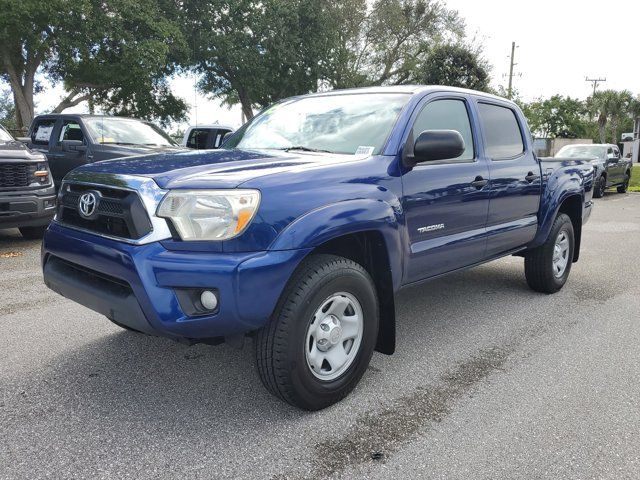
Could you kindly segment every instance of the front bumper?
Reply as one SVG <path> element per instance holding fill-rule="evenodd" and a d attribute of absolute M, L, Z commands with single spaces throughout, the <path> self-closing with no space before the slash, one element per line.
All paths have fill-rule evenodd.
<path fill-rule="evenodd" d="M 31 226 L 40 226 L 47 225 L 53 217 L 55 212 L 55 204 L 56 196 L 54 186 L 43 188 L 36 190 L 21 190 L 0 192 L 0 229 Z"/>
<path fill-rule="evenodd" d="M 255 330 L 267 323 L 290 276 L 309 249 L 277 251 L 230 253 L 199 251 L 169 250 L 161 241 L 142 245 L 132 245 L 65 227 L 53 222 L 44 237 L 42 251 L 42 260 L 45 282 L 47 286 L 60 294 L 108 317 L 116 322 L 149 334 L 193 341 L 201 341 Z M 181 308 L 175 289 L 216 289 L 219 296 L 219 308 L 211 315 L 187 316 Z"/>

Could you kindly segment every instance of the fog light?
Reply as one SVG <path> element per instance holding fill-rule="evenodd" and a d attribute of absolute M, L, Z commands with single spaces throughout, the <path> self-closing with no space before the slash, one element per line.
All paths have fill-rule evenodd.
<path fill-rule="evenodd" d="M 200 301 L 203 307 L 208 310 L 215 310 L 218 304 L 218 300 L 216 295 L 213 291 L 207 290 L 203 290 L 200 296 Z"/>

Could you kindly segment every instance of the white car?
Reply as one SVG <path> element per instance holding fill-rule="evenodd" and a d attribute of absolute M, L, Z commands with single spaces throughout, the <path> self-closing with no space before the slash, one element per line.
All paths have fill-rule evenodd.
<path fill-rule="evenodd" d="M 235 130 L 233 127 L 217 124 L 213 124 L 209 125 L 190 126 L 185 133 L 181 145 L 189 148 L 201 150 L 208 149 L 215 149 L 219 148 L 225 136 Z"/>
<path fill-rule="evenodd" d="M 621 141 L 623 142 L 632 141 L 634 140 L 634 134 L 633 132 L 629 132 L 627 133 L 622 133 L 621 137 Z"/>

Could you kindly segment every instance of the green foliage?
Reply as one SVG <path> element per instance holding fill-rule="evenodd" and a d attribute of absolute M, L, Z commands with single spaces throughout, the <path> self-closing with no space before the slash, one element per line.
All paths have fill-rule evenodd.
<path fill-rule="evenodd" d="M 557 95 L 545 100 L 541 99 L 530 103 L 520 103 L 532 131 L 538 136 L 548 138 L 590 138 L 599 143 L 618 143 L 622 132 L 633 130 L 634 121 L 640 113 L 640 97 L 634 99 L 629 91 L 604 90 L 596 93 L 585 101 Z"/>
<path fill-rule="evenodd" d="M 6 129 L 11 130 L 17 129 L 16 119 L 15 114 L 15 108 L 9 92 L 5 90 L 0 90 L 0 125 L 4 126 Z"/>
<path fill-rule="evenodd" d="M 329 30 L 336 28 L 330 14 L 332 4 L 325 0 L 240 0 L 232 2 L 221 0 L 185 0 L 183 6 L 186 31 L 190 33 L 188 41 L 192 48 L 192 58 L 190 62 L 201 75 L 200 89 L 231 104 L 239 101 L 247 118 L 252 118 L 254 106 L 263 107 L 282 98 L 315 90 L 319 79 L 324 78 L 333 39 Z"/>
<path fill-rule="evenodd" d="M 60 111 L 86 100 L 94 106 L 101 106 L 107 112 L 157 118 L 166 121 L 183 117 L 186 106 L 183 101 L 173 96 L 167 84 L 167 76 L 175 71 L 175 61 L 185 55 L 186 45 L 177 20 L 177 4 L 170 0 L 111 0 L 107 2 L 96 0 L 52 0 L 45 2 L 33 0 L 3 0 L 0 22 L 0 76 L 10 84 L 13 91 L 17 92 L 16 107 L 20 126 L 26 126 L 34 114 L 33 95 L 38 87 L 35 81 L 36 71 L 54 83 L 63 82 L 68 94 L 53 111 Z"/>
<path fill-rule="evenodd" d="M 425 62 L 421 65 L 421 71 L 417 79 L 419 83 L 467 88 L 483 91 L 490 91 L 490 68 L 485 60 L 481 57 L 481 52 L 461 44 L 442 44 L 435 47 L 430 51 Z"/>
<path fill-rule="evenodd" d="M 402 84 L 416 81 L 420 74 L 422 65 L 432 49 L 441 43 L 461 39 L 464 34 L 464 23 L 455 11 L 447 9 L 442 2 L 434 0 L 377 0 L 373 2 L 349 0 L 336 9 L 334 24 L 338 30 L 337 35 L 338 41 L 336 54 L 333 58 L 331 75 L 328 79 L 330 85 L 335 88 L 342 88 L 389 84 Z"/>
<path fill-rule="evenodd" d="M 201 76 L 200 89 L 229 103 L 241 102 L 246 117 L 251 118 L 254 107 L 263 107 L 283 98 L 316 90 L 320 87 L 343 88 L 387 84 L 399 84 L 414 81 L 431 48 L 446 40 L 461 38 L 464 26 L 456 12 L 447 9 L 437 0 L 377 0 L 372 3 L 362 0 L 347 0 L 341 3 L 324 0 L 240 0 L 233 2 L 221 0 L 186 0 L 183 5 L 186 31 L 190 32 L 189 43 L 194 49 L 190 63 Z"/>
<path fill-rule="evenodd" d="M 528 120 L 530 128 L 537 135 L 544 138 L 584 138 L 588 130 L 586 118 L 587 109 L 584 103 L 577 99 L 555 95 L 548 99 L 535 101 L 524 105 L 523 110 Z"/>

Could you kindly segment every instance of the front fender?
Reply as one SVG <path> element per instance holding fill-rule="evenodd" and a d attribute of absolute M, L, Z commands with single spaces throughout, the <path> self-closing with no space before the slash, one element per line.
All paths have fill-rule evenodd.
<path fill-rule="evenodd" d="M 313 248 L 319 246 L 328 241 L 345 235 L 367 231 L 376 231 L 381 233 L 384 239 L 392 272 L 394 291 L 399 287 L 402 276 L 402 260 L 403 254 L 400 228 L 396 211 L 400 208 L 398 204 L 395 208 L 386 201 L 369 199 L 354 199 L 326 205 L 313 210 L 303 215 L 287 226 L 269 246 L 269 250 L 284 250 Z"/>

